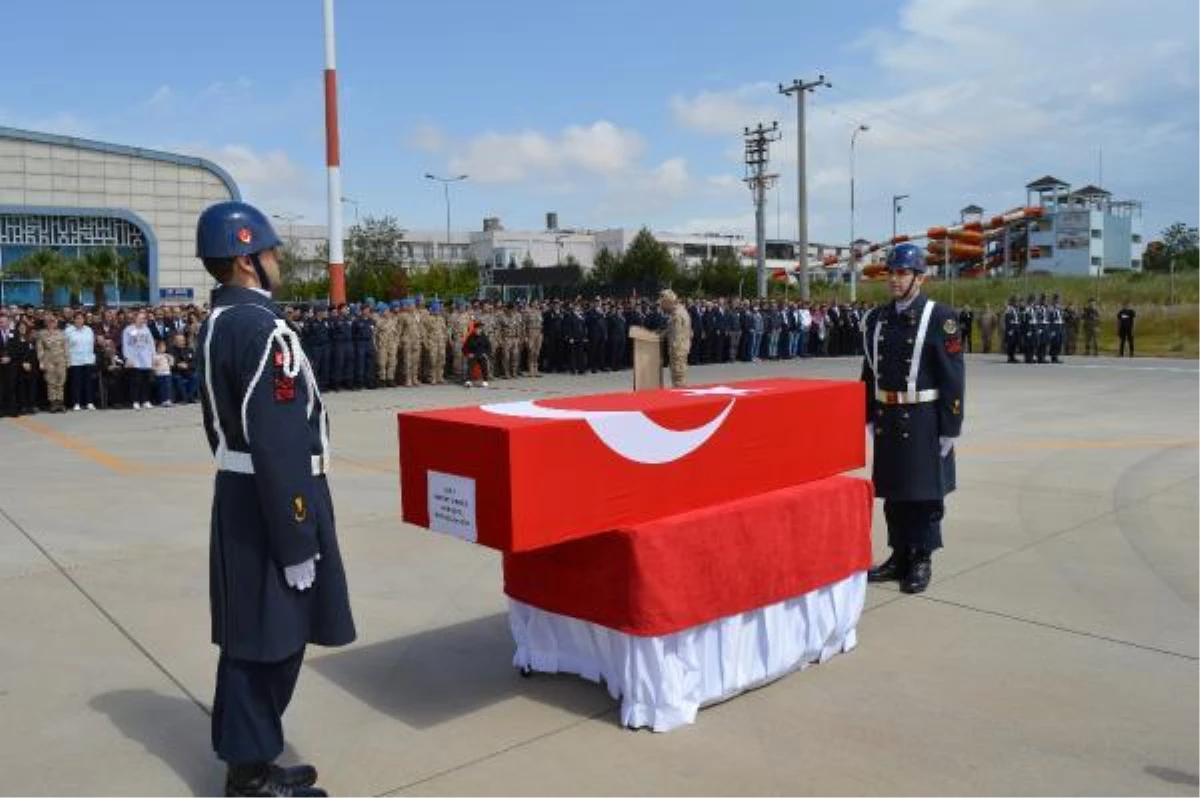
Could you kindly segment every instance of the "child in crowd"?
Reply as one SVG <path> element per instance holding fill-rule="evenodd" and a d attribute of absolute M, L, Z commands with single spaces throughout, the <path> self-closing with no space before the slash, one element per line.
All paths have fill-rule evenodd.
<path fill-rule="evenodd" d="M 160 406 L 169 407 L 173 406 L 172 397 L 172 367 L 175 359 L 166 351 L 166 344 L 164 340 L 158 340 L 156 347 L 156 353 L 153 359 L 153 370 L 156 380 L 158 397 Z"/>

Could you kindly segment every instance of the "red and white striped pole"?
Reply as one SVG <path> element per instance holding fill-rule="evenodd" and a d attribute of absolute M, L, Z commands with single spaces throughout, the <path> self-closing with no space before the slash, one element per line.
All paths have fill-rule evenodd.
<path fill-rule="evenodd" d="M 336 67 L 333 0 L 323 0 L 324 20 L 324 47 L 325 59 L 324 82 L 326 143 L 326 154 L 328 181 L 328 272 L 330 283 L 330 304 L 335 307 L 346 302 L 345 273 L 343 247 L 340 162 L 336 82 Z"/>

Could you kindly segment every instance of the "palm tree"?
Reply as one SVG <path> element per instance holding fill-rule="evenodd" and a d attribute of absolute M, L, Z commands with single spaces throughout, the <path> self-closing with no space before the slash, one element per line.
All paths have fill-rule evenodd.
<path fill-rule="evenodd" d="M 54 304 L 54 295 L 59 288 L 67 287 L 71 279 L 72 264 L 69 259 L 56 249 L 39 249 L 21 259 L 4 270 L 11 276 L 40 280 L 42 284 L 42 305 L 48 308 Z"/>
<path fill-rule="evenodd" d="M 142 287 L 148 282 L 146 275 L 131 267 L 137 260 L 137 254 L 118 252 L 113 246 L 90 251 L 75 263 L 83 285 L 93 287 L 94 303 L 98 306 L 104 306 L 107 302 L 106 285 L 113 282 L 117 286 L 135 287 Z"/>

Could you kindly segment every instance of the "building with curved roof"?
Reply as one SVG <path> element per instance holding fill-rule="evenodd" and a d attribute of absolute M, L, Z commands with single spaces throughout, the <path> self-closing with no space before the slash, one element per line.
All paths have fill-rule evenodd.
<path fill-rule="evenodd" d="M 112 247 L 133 258 L 133 268 L 146 275 L 144 286 L 111 284 L 104 288 L 108 303 L 132 304 L 203 301 L 212 282 L 195 255 L 195 224 L 202 209 L 215 202 L 241 198 L 233 178 L 216 164 L 202 158 L 0 126 L 0 293 L 0 304 L 41 303 L 40 287 L 27 281 L 5 280 L 4 270 L 38 249 L 54 249 L 74 258 L 95 248 Z M 87 305 L 95 300 L 86 289 L 80 299 Z"/>

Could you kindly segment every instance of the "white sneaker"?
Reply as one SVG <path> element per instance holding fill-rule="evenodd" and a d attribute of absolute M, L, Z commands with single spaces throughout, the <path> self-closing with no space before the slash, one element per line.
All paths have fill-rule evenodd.
<path fill-rule="evenodd" d="M 80 405 L 76 404 L 70 409 L 73 411 L 77 411 L 81 410 Z"/>
<path fill-rule="evenodd" d="M 488 387 L 488 382 L 486 381 L 482 381 L 481 383 L 481 387 L 486 388 Z"/>
<path fill-rule="evenodd" d="M 162 404 L 163 407 L 171 407 L 173 406 L 173 402 L 171 401 L 167 401 Z"/>
<path fill-rule="evenodd" d="M 94 410 L 96 409 L 93 403 L 89 403 L 86 407 L 87 410 Z"/>
<path fill-rule="evenodd" d="M 133 411 L 134 410 L 138 410 L 142 408 L 139 402 L 134 402 L 132 406 Z"/>

